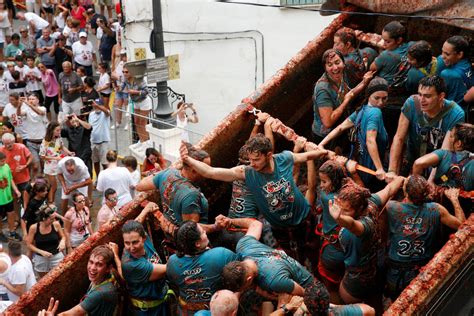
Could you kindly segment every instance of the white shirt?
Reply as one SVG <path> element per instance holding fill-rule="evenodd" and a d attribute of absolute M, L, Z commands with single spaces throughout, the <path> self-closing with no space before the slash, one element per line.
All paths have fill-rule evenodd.
<path fill-rule="evenodd" d="M 43 139 L 46 133 L 46 126 L 48 122 L 46 114 L 46 108 L 42 106 L 37 107 L 45 113 L 42 115 L 40 115 L 33 110 L 30 106 L 24 105 L 26 114 L 23 123 L 23 127 L 25 135 L 24 139 L 38 140 Z"/>
<path fill-rule="evenodd" d="M 102 74 L 100 74 L 98 85 L 98 87 L 102 88 L 104 86 L 108 84 L 109 84 L 109 88 L 106 89 L 101 91 L 101 93 L 110 94 L 111 92 L 110 86 L 111 82 L 110 76 L 106 73 Z"/>
<path fill-rule="evenodd" d="M 11 103 L 7 103 L 5 107 L 2 114 L 4 117 L 8 117 L 8 118 L 11 123 L 15 128 L 15 132 L 19 134 L 22 138 L 26 139 L 26 134 L 24 126 L 24 121 L 26 118 L 26 109 L 27 105 L 23 103 L 21 106 L 21 110 L 20 115 L 17 115 L 17 108 L 15 108 Z"/>
<path fill-rule="evenodd" d="M 36 284 L 36 279 L 34 273 L 32 264 L 30 260 L 26 255 L 22 255 L 20 259 L 15 263 L 11 267 L 9 271 L 8 278 L 9 283 L 13 285 L 26 284 L 26 291 L 29 291 L 34 284 Z M 14 302 L 18 301 L 18 296 L 7 290 L 8 295 L 10 300 Z"/>
<path fill-rule="evenodd" d="M 32 12 L 25 12 L 24 15 L 27 22 L 33 21 L 33 23 L 38 31 L 49 26 L 49 22 L 47 22 L 47 21 L 36 14 Z"/>
<path fill-rule="evenodd" d="M 11 260 L 8 254 L 4 253 L 5 252 L 0 252 L 0 261 L 3 261 L 7 265 L 7 269 L 2 273 L 0 273 L 0 278 L 2 279 L 6 279 L 8 278 L 8 274 L 11 266 Z M 2 294 L 7 293 L 7 289 L 4 285 L 0 285 L 0 294 Z"/>
<path fill-rule="evenodd" d="M 75 62 L 81 65 L 86 66 L 91 66 L 93 62 L 93 55 L 94 51 L 92 43 L 89 41 L 84 45 L 78 41 L 73 44 L 72 43 L 72 48 L 74 59 Z"/>
<path fill-rule="evenodd" d="M 27 82 L 26 91 L 28 92 L 41 90 L 41 77 L 41 73 L 37 67 L 31 68 L 29 68 L 26 64 L 23 68 L 23 75 L 25 76 L 26 84 Z M 40 80 L 35 79 L 39 77 Z"/>
<path fill-rule="evenodd" d="M 78 184 L 79 183 L 85 181 L 90 178 L 90 176 L 87 168 L 83 161 L 78 157 L 65 157 L 59 161 L 58 166 L 58 174 L 62 174 L 68 187 L 74 184 Z M 70 174 L 66 169 L 65 162 L 70 159 L 74 159 L 76 165 L 74 174 Z"/>
<path fill-rule="evenodd" d="M 112 167 L 104 170 L 99 173 L 99 175 L 96 187 L 98 191 L 105 192 L 109 188 L 114 189 L 117 193 L 118 198 L 118 202 L 117 207 L 119 208 L 127 203 L 132 200 L 131 191 L 130 187 L 133 185 L 133 180 L 131 174 L 126 167 Z M 102 202 L 105 203 L 104 199 Z"/>
<path fill-rule="evenodd" d="M 8 82 L 8 80 L 5 70 L 3 74 L 0 78 L 0 108 L 4 108 L 9 102 Z"/>

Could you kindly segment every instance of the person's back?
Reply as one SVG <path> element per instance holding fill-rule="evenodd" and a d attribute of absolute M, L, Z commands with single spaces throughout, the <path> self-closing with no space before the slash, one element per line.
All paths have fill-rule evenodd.
<path fill-rule="evenodd" d="M 8 276 L 8 281 L 13 285 L 21 284 L 25 284 L 25 292 L 30 290 L 33 285 L 36 284 L 36 280 L 31 261 L 27 256 L 21 255 L 17 261 L 13 263 L 10 269 Z M 10 300 L 14 302 L 18 301 L 19 297 L 10 291 L 8 289 L 8 296 Z"/>
<path fill-rule="evenodd" d="M 117 192 L 118 198 L 118 209 L 127 203 L 132 200 L 131 191 L 131 186 L 133 185 L 133 181 L 130 172 L 124 167 L 115 167 L 113 168 L 108 168 L 100 172 L 97 183 L 97 190 L 103 192 L 109 188 L 113 188 Z"/>
<path fill-rule="evenodd" d="M 104 142 L 110 142 L 111 139 L 110 134 L 110 117 L 101 111 L 92 111 L 89 115 L 88 122 L 92 125 L 91 140 L 92 143 L 97 144 Z"/>

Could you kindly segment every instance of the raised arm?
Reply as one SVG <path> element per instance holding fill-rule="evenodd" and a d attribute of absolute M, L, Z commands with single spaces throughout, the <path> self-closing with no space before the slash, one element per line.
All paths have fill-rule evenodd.
<path fill-rule="evenodd" d="M 313 160 L 326 155 L 328 154 L 328 151 L 323 148 L 317 147 L 314 149 L 311 147 L 309 143 L 306 143 L 305 148 L 306 152 L 300 153 L 293 153 L 293 157 L 295 165 L 296 164 L 305 162 L 309 160 Z"/>
<path fill-rule="evenodd" d="M 388 184 L 387 184 L 385 188 L 375 194 L 381 199 L 381 204 L 384 205 L 393 197 L 400 188 L 404 182 L 406 178 L 399 176 L 398 176 L 394 178 L 395 179 Z"/>
<path fill-rule="evenodd" d="M 419 158 L 414 162 L 413 167 L 412 173 L 415 175 L 421 175 L 424 169 L 438 165 L 440 161 L 438 156 L 437 155 L 433 153 L 429 153 Z"/>
<path fill-rule="evenodd" d="M 332 216 L 339 226 L 343 227 L 349 230 L 349 231 L 357 236 L 361 236 L 364 233 L 365 229 L 364 225 L 359 221 L 349 216 L 343 214 L 336 197 L 335 201 L 329 200 L 329 211 L 331 216 Z"/>
<path fill-rule="evenodd" d="M 348 118 L 347 118 L 339 125 L 330 132 L 318 145 L 324 148 L 329 142 L 336 138 L 346 130 L 347 130 L 354 126 L 354 123 Z"/>
<path fill-rule="evenodd" d="M 253 218 L 235 218 L 231 219 L 223 215 L 218 215 L 216 218 L 216 225 L 221 228 L 229 228 L 231 225 L 247 229 L 246 236 L 251 236 L 258 240 L 260 239 L 263 227 L 263 224 L 259 221 Z"/>
<path fill-rule="evenodd" d="M 450 188 L 446 190 L 445 189 L 444 193 L 446 196 L 451 202 L 453 204 L 454 210 L 455 215 L 453 216 L 446 210 L 447 215 L 449 215 L 448 220 L 449 222 L 453 224 L 454 225 L 451 225 L 443 221 L 443 214 L 441 214 L 441 221 L 446 225 L 452 228 L 453 228 L 457 229 L 461 223 L 465 221 L 466 220 L 464 212 L 461 206 L 458 197 L 459 199 L 459 191 L 461 191 L 457 188 Z"/>

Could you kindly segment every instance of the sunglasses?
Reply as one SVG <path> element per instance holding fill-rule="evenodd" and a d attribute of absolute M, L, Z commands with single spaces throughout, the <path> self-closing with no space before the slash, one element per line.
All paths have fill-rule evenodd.
<path fill-rule="evenodd" d="M 84 203 L 87 201 L 84 199 L 80 200 L 78 200 L 74 203 Z"/>
<path fill-rule="evenodd" d="M 129 73 L 129 71 L 123 71 L 123 73 Z"/>
<path fill-rule="evenodd" d="M 108 198 L 106 199 L 112 202 L 114 202 L 118 201 L 118 198 L 117 197 L 113 197 L 112 198 Z"/>

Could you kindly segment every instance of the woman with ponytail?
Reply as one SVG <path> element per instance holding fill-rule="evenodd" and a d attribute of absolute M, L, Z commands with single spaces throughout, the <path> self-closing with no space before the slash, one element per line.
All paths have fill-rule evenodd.
<path fill-rule="evenodd" d="M 428 196 L 431 190 L 428 183 L 422 176 L 414 175 L 405 180 L 404 187 L 405 198 L 402 202 L 392 201 L 387 202 L 387 212 L 389 232 L 389 246 L 386 290 L 391 299 L 395 300 L 404 288 L 417 276 L 419 269 L 423 266 L 433 257 L 437 250 L 435 245 L 438 229 L 441 223 L 455 230 L 465 219 L 463 211 L 460 207 L 455 207 L 455 216 L 451 215 L 443 205 L 428 201 Z M 451 200 L 456 199 L 460 189 L 451 188 L 445 191 L 446 196 Z"/>

